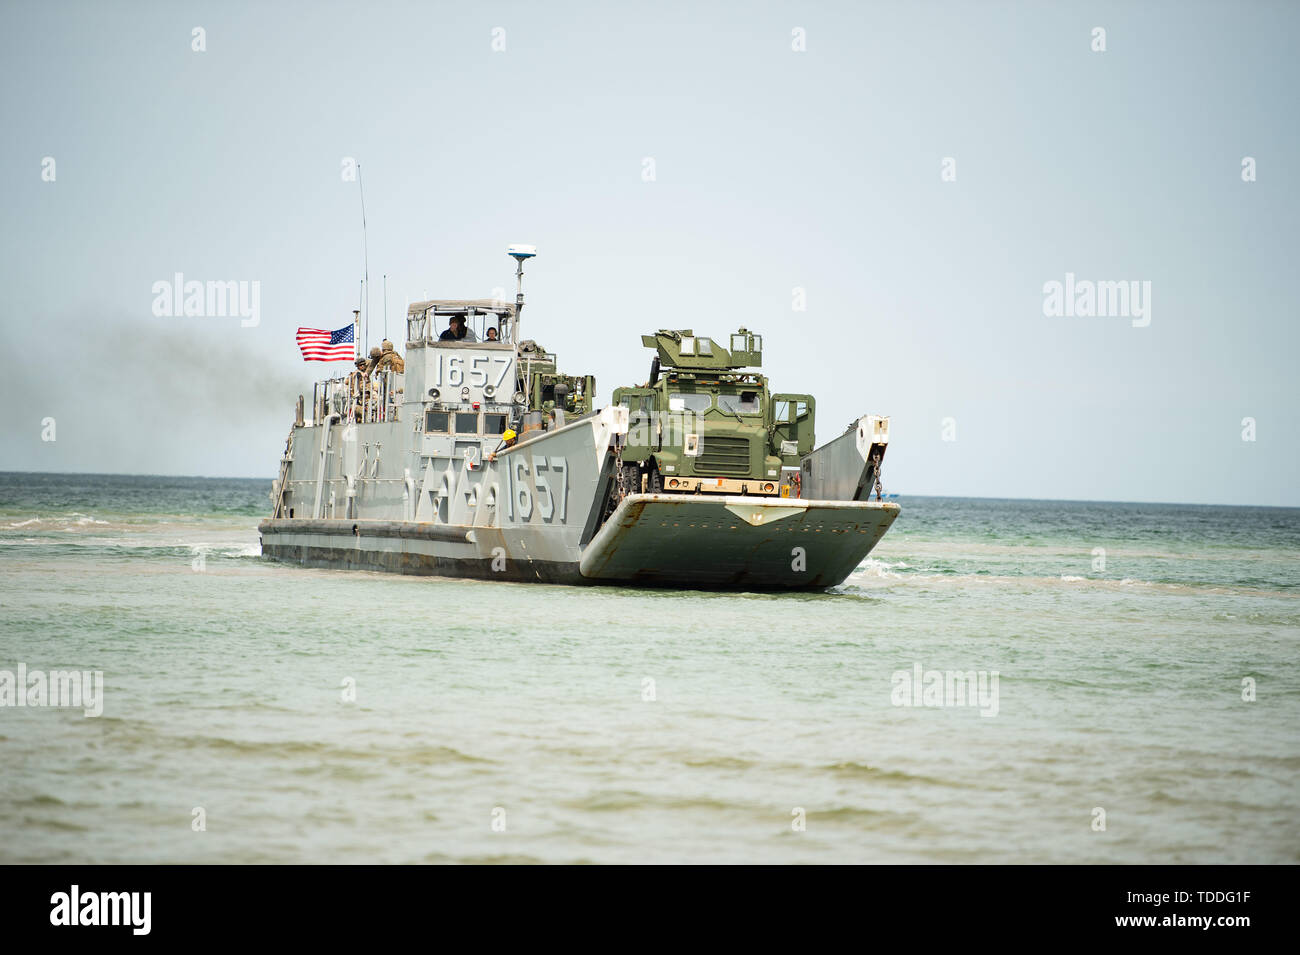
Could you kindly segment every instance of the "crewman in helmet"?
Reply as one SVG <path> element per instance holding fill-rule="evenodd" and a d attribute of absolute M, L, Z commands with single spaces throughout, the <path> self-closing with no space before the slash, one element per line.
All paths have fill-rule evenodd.
<path fill-rule="evenodd" d="M 364 421 L 364 408 L 369 396 L 371 383 L 368 372 L 368 361 L 364 358 L 358 357 L 355 361 L 355 370 L 347 376 L 349 397 L 353 408 L 353 421 L 360 422 Z"/>
<path fill-rule="evenodd" d="M 392 342 L 386 339 L 382 342 L 382 350 L 375 369 L 379 371 L 391 370 L 400 374 L 404 373 L 404 359 L 395 352 Z"/>
<path fill-rule="evenodd" d="M 376 369 L 378 359 L 381 353 L 379 347 L 375 347 L 370 350 L 370 356 L 368 360 L 364 358 L 358 359 L 358 367 L 363 369 L 363 373 L 365 377 L 364 390 L 361 404 L 362 416 L 357 420 L 367 422 L 376 420 L 374 409 L 378 395 L 378 383 L 372 377 Z"/>
<path fill-rule="evenodd" d="M 497 454 L 503 450 L 511 447 L 516 443 L 517 437 L 516 432 L 511 429 L 507 428 L 502 435 L 502 443 L 492 452 L 487 455 L 486 459 L 490 461 L 495 460 Z"/>

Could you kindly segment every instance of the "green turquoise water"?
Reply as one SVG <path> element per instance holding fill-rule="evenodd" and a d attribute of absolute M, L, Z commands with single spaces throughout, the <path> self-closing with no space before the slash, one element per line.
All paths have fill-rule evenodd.
<path fill-rule="evenodd" d="M 262 560 L 255 525 L 268 507 L 269 481 L 0 474 L 0 668 L 102 670 L 103 716 L 50 707 L 0 707 L 0 862 L 443 862 L 1300 862 L 1300 675 L 1300 510 L 1286 509 L 911 498 L 871 559 L 833 593 L 810 595 L 731 594 L 528 585 L 304 569 Z M 898 706 L 897 672 L 998 671 L 996 715 L 986 706 Z M 202 808 L 207 829 L 193 830 L 194 809 Z"/>

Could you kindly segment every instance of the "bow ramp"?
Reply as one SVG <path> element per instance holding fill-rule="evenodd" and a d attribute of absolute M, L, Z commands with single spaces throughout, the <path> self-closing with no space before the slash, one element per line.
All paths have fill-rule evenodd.
<path fill-rule="evenodd" d="M 628 495 L 582 552 L 580 571 L 588 579 L 678 586 L 751 587 L 758 589 L 819 589 L 839 584 L 861 563 L 897 517 L 900 507 L 894 502 L 848 501 L 643 493 Z"/>

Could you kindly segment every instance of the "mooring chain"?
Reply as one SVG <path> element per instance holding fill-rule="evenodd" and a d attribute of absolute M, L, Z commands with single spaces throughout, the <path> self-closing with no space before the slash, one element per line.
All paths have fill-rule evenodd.
<path fill-rule="evenodd" d="M 616 445 L 614 458 L 615 480 L 610 499 L 608 511 L 610 515 L 627 496 L 631 491 L 627 479 L 621 456 L 622 447 Z"/>

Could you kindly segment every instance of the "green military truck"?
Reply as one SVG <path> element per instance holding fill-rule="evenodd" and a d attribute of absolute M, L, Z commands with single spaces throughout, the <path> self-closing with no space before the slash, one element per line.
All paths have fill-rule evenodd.
<path fill-rule="evenodd" d="M 696 336 L 691 329 L 663 330 L 642 337 L 643 345 L 656 350 L 648 381 L 642 386 L 615 389 L 612 401 L 629 409 L 628 434 L 620 455 L 618 495 L 637 492 L 666 493 L 792 496 L 791 483 L 797 481 L 800 460 L 814 448 L 815 400 L 808 394 L 771 394 L 767 378 L 754 370 L 762 365 L 762 337 L 742 327 L 730 337 L 729 348 L 708 337 Z"/>

